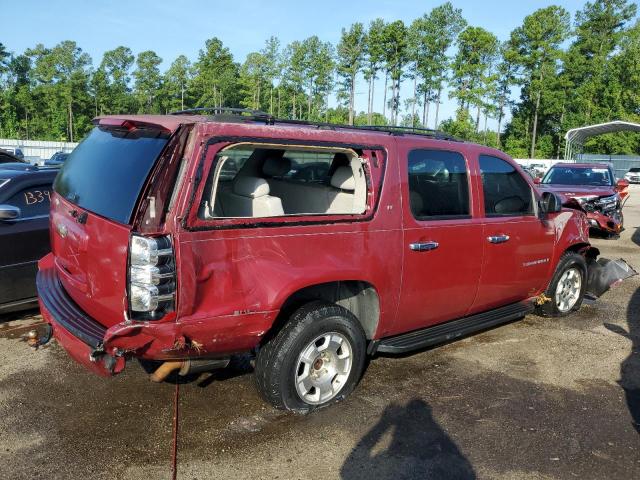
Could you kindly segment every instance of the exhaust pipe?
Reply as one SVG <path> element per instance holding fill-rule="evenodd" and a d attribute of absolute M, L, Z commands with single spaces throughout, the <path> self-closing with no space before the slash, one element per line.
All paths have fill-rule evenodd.
<path fill-rule="evenodd" d="M 184 361 L 168 361 L 159 366 L 154 373 L 150 375 L 150 380 L 156 383 L 159 383 L 165 380 L 168 375 L 175 370 L 183 368 Z"/>
<path fill-rule="evenodd" d="M 195 374 L 207 371 L 224 368 L 229 364 L 230 360 L 228 357 L 224 359 L 189 359 L 181 361 L 168 361 L 163 363 L 154 373 L 150 375 L 150 380 L 154 382 L 159 383 L 165 380 L 169 374 L 176 370 L 180 376 L 186 376 L 190 374 Z"/>

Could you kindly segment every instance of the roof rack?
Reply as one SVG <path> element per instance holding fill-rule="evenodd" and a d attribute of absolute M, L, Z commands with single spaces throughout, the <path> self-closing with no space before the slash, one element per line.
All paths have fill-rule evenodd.
<path fill-rule="evenodd" d="M 260 121 L 264 121 L 268 124 L 273 124 L 275 117 L 265 112 L 257 110 L 243 108 L 221 107 L 199 107 L 176 111 L 169 113 L 172 115 L 182 115 L 203 114 L 210 113 L 214 119 L 223 119 L 227 120 L 239 117 L 250 120 Z"/>
<path fill-rule="evenodd" d="M 296 120 L 275 118 L 275 123 L 295 124 L 296 125 L 314 126 L 319 128 L 336 129 L 345 129 L 354 130 L 371 131 L 383 133 L 387 133 L 391 135 L 399 135 L 408 134 L 419 135 L 440 140 L 463 142 L 463 140 L 441 131 L 430 129 L 414 127 L 374 125 L 352 125 L 336 124 L 321 122 L 315 122 L 304 120 Z"/>
<path fill-rule="evenodd" d="M 240 119 L 256 121 L 263 121 L 268 125 L 274 125 L 275 123 L 297 125 L 315 127 L 325 129 L 341 129 L 367 131 L 371 131 L 396 135 L 410 134 L 424 136 L 435 139 L 462 142 L 463 140 L 441 131 L 424 128 L 399 126 L 367 125 L 358 126 L 292 119 L 281 119 L 262 111 L 242 108 L 220 107 L 200 107 L 172 112 L 171 115 L 182 115 L 212 113 L 211 120 L 236 121 Z"/>
<path fill-rule="evenodd" d="M 456 137 L 445 132 L 437 130 L 417 127 L 395 126 L 362 125 L 355 128 L 362 129 L 391 133 L 389 134 L 402 134 L 406 133 L 410 134 L 421 135 L 435 138 L 445 140 L 457 141 L 462 142 L 463 140 Z"/>

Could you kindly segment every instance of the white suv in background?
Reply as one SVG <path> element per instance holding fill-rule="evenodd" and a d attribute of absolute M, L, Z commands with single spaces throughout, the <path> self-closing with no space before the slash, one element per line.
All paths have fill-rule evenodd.
<path fill-rule="evenodd" d="M 625 174 L 624 178 L 630 183 L 640 183 L 640 167 L 633 167 L 635 168 L 630 168 L 628 172 Z"/>

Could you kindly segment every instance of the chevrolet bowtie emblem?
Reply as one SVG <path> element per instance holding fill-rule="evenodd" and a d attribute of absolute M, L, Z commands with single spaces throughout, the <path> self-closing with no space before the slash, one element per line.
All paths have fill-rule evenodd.
<path fill-rule="evenodd" d="M 56 230 L 60 236 L 61 238 L 65 238 L 67 235 L 67 227 L 63 224 L 59 223 L 57 224 L 56 225 Z"/>

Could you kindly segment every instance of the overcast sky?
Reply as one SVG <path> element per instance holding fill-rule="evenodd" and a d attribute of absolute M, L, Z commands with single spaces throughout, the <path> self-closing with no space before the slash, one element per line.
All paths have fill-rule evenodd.
<path fill-rule="evenodd" d="M 137 53 L 151 48 L 163 59 L 165 69 L 179 54 L 184 54 L 191 60 L 195 60 L 206 39 L 216 36 L 229 48 L 237 61 L 242 62 L 248 52 L 261 50 L 267 37 L 274 35 L 281 39 L 282 45 L 314 35 L 335 45 L 339 40 L 341 29 L 357 21 L 366 23 L 380 16 L 387 22 L 400 19 L 408 23 L 444 1 L 388 0 L 327 0 L 310 2 L 287 0 L 260 1 L 256 0 L 211 1 L 185 0 L 130 0 L 126 1 L 104 0 L 0 0 L 0 9 L 3 19 L 0 40 L 10 52 L 19 53 L 40 42 L 49 47 L 63 40 L 73 40 L 92 57 L 95 65 L 100 63 L 103 52 L 124 44 Z M 469 24 L 487 29 L 503 40 L 535 9 L 558 3 L 574 14 L 585 2 L 581 0 L 564 0 L 556 2 L 544 0 L 451 0 L 454 6 L 461 9 Z M 358 110 L 366 110 L 367 87 L 362 81 L 357 89 L 356 106 Z M 445 98 L 441 111 L 441 120 L 453 115 L 456 103 Z M 382 111 L 382 96 L 378 95 L 377 111 Z M 408 83 L 401 102 L 411 93 Z M 382 92 L 382 78 L 376 92 Z"/>

